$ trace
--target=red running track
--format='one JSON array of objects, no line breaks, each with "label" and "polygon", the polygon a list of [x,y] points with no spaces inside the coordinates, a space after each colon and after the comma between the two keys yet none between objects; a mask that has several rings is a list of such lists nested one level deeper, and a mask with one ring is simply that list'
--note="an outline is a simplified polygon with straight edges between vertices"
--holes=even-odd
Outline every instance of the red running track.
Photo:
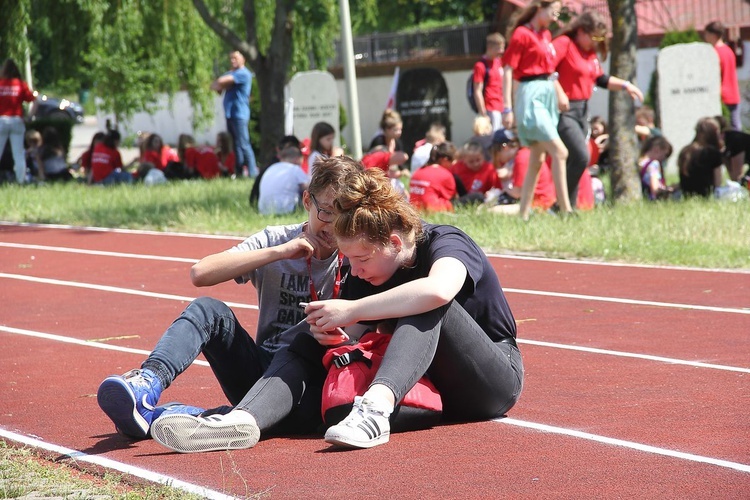
[{"label": "red running track", "polygon": [[[39,446],[56,458],[119,468],[138,477],[182,481],[199,486],[206,497],[265,495],[276,498],[359,496],[367,498],[612,498],[741,498],[750,490],[750,436],[747,417],[750,406],[750,273],[612,265],[511,257],[492,257],[519,325],[519,340],[527,373],[522,398],[505,420],[438,427],[425,431],[393,435],[389,444],[370,450],[335,452],[317,436],[264,439],[251,450],[185,455],[172,453],[152,441],[131,442],[118,435],[96,404],[95,391],[103,378],[138,366],[169,324],[193,297],[208,294],[233,304],[244,325],[253,330],[257,315],[255,290],[230,283],[198,290],[189,283],[188,272],[192,261],[235,244],[239,239],[7,224],[0,225],[0,362],[4,372],[0,395],[0,437]],[[181,376],[161,398],[209,406],[226,403],[209,367],[199,361]]]}]

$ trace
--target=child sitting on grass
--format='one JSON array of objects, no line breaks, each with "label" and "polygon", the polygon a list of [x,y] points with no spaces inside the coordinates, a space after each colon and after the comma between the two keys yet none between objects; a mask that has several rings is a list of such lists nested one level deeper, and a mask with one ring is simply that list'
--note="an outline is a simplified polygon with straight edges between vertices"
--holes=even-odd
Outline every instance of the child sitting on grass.
[{"label": "child sitting on grass", "polygon": [[639,170],[644,196],[647,196],[649,200],[666,199],[673,193],[673,188],[667,187],[664,175],[664,170],[663,165],[672,153],[673,149],[671,144],[662,136],[651,136],[644,144],[642,148],[638,163]]}]

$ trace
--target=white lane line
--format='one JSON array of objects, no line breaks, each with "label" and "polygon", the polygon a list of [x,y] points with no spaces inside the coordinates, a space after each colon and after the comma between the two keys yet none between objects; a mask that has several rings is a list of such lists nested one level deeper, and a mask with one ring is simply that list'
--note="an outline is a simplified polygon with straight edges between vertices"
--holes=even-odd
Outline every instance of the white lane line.
[{"label": "white lane line", "polygon": [[234,240],[242,242],[243,238],[237,236],[223,235],[215,235],[192,233],[187,233],[164,231],[142,230],[85,226],[78,226],[59,224],[49,224],[23,223],[7,221],[0,221],[0,226],[9,226],[28,227],[44,229],[59,229],[79,231],[85,231],[128,234],[166,236],[183,237],[203,239]]},{"label": "white lane line", "polygon": [[[41,332],[30,330],[22,329],[0,325],[0,330],[9,333],[21,335],[55,341],[71,344],[83,346],[136,354],[147,356],[151,353],[151,351],[107,344],[102,342],[82,340],[76,338]],[[192,363],[203,366],[210,366],[207,361],[200,360],[196,360]]]},{"label": "white lane line", "polygon": [[0,427],[0,437],[26,445],[63,455],[62,459],[68,456],[73,462],[77,461],[89,463],[171,487],[210,499],[221,500],[229,500],[237,498],[217,491],[183,481],[176,478],[137,467],[112,460],[102,456],[90,455],[78,450],[71,449],[28,436],[13,432]]},{"label": "white lane line", "polygon": [[544,257],[521,255],[490,253],[486,253],[488,257],[501,259],[516,260],[522,260],[566,264],[585,265],[611,267],[637,268],[697,272],[719,273],[740,274],[750,274],[750,269],[703,268],[698,267],[645,264],[639,264],[620,262],[613,262],[589,260],[581,260],[560,258]]},{"label": "white lane line", "polygon": [[140,254],[92,250],[64,247],[26,244],[10,243],[0,242],[0,247],[58,252],[91,255],[126,258],[150,260],[191,263],[196,263],[199,259],[174,257]]},{"label": "white lane line", "polygon": [[666,456],[728,468],[744,472],[750,472],[750,465],[698,455],[652,446],[640,443],[602,436],[560,427],[508,418],[501,418],[493,420],[497,422],[532,429],[544,432],[559,434],[606,444],[628,448],[644,452]]},{"label": "white lane line", "polygon": [[[32,282],[96,290],[140,296],[190,302],[197,297],[192,297],[158,293],[112,286],[100,285],[52,279],[5,273],[0,273],[0,278],[13,279]],[[259,310],[257,305],[229,302],[224,302],[233,308]]]},{"label": "white lane line", "polygon": [[[625,304],[682,309],[750,315],[750,309],[727,308],[708,306],[650,301],[612,297],[606,297],[556,292],[520,289],[514,288],[504,288],[505,293],[512,293],[550,297],[555,297]],[[42,283],[75,287],[153,297],[177,300],[193,300],[193,297],[186,297],[148,292],[123,288],[44,278],[7,273],[0,273],[0,278],[13,279]],[[258,306],[233,303],[227,303],[231,306],[241,308],[258,309]],[[173,260],[168,258],[161,258],[161,260]]]},{"label": "white lane line", "polygon": [[597,348],[539,341],[518,338],[516,343],[546,347],[614,356],[640,359],[680,365],[690,366],[698,368],[704,368],[744,373],[750,373],[750,368],[737,367],[678,359],[651,355],[609,350]]},{"label": "white lane line", "polygon": [[572,299],[596,301],[648,306],[695,310],[704,311],[744,314],[750,315],[750,308],[730,308],[676,303],[641,300],[613,297],[593,296],[589,295],[547,291],[521,289],[513,288],[503,288],[504,292],[549,297],[571,298]]},{"label": "white lane line", "polygon": [[[567,264],[600,266],[609,267],[619,267],[673,270],[677,271],[723,273],[736,274],[750,274],[750,269],[737,269],[705,268],[642,264],[588,260],[581,260],[521,255],[490,253],[486,252],[487,256],[492,258],[521,260]],[[227,235],[209,235],[205,234],[147,230],[125,229],[85,226],[79,226],[56,224],[23,223],[8,221],[0,221],[0,226],[14,227],[12,226],[25,227],[59,229],[82,231],[105,232],[129,234],[183,237],[191,238],[228,240],[243,241],[243,237]]]},{"label": "white lane line", "polygon": [[[748,368],[699,362],[644,354],[568,345],[524,339],[517,339],[517,343],[560,349],[569,350],[636,359],[663,363],[734,372],[743,373],[750,373]],[[0,325],[0,331],[79,345],[137,354],[148,356],[150,351],[117,346],[95,341],[89,341],[58,335]],[[210,366],[205,361],[196,360],[195,363]]]},{"label": "white lane line", "polygon": [[[642,451],[713,464],[737,469],[746,472],[750,472],[750,465],[741,464],[658,448],[643,444],[615,439],[549,425],[527,422],[510,418],[502,418],[494,420],[503,423],[571,436],[630,448]],[[129,348],[82,340],[56,335],[4,326],[0,326],[0,331],[80,345],[87,347],[92,347],[137,354],[148,355],[149,351]],[[723,366],[689,362],[670,358],[662,358],[654,356],[611,352],[595,349],[591,350],[598,353],[620,355],[635,358],[641,358],[653,361],[688,365],[703,368],[750,372],[750,370]],[[519,340],[523,343],[569,349],[571,346],[524,340]],[[209,366],[207,362],[195,359],[194,363],[203,366]],[[577,350],[588,350],[583,347]]]}]

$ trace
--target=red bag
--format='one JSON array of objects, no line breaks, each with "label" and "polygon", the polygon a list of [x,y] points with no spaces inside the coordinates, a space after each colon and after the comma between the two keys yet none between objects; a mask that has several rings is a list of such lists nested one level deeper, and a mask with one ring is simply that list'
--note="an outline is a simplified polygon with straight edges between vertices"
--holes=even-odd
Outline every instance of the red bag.
[{"label": "red bag", "polygon": [[[333,425],[341,421],[350,413],[355,396],[363,395],[374,378],[392,335],[370,332],[363,335],[357,344],[337,347],[327,351],[323,358],[323,363],[328,372],[323,388],[321,409],[324,422],[328,425]],[[392,430],[398,431],[422,429],[432,426],[439,422],[442,411],[442,401],[439,393],[428,377],[422,377],[406,395],[390,417]]]}]

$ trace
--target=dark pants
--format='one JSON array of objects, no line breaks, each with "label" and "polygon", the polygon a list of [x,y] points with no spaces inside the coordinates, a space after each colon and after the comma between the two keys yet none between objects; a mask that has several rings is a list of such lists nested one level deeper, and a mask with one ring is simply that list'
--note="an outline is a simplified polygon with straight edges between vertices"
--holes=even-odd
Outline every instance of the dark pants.
[{"label": "dark pants", "polygon": [[165,388],[195,360],[200,353],[204,354],[230,404],[246,410],[254,416],[261,431],[282,429],[286,432],[309,432],[316,429],[322,422],[320,409],[322,384],[326,374],[320,361],[325,350],[310,335],[301,335],[287,348],[283,348],[273,355],[258,347],[231,310],[224,302],[208,297],[201,297],[192,302],[166,331],[142,366],[156,372]]},{"label": "dark pants", "polygon": [[445,306],[419,315],[398,319],[392,338],[374,381],[389,387],[399,402],[409,390],[426,372],[441,394],[444,418],[451,420],[478,420],[499,417],[513,407],[520,395],[523,383],[523,366],[520,352],[514,343],[493,342],[471,316],[457,302],[453,301]]},{"label": "dark pants", "polygon": [[587,114],[588,102],[582,100],[570,101],[570,110],[560,114],[558,126],[558,132],[562,141],[568,150],[568,157],[566,165],[567,171],[567,183],[570,202],[572,207],[576,207],[578,185],[583,174],[588,165],[589,160],[588,139],[590,131]]}]

